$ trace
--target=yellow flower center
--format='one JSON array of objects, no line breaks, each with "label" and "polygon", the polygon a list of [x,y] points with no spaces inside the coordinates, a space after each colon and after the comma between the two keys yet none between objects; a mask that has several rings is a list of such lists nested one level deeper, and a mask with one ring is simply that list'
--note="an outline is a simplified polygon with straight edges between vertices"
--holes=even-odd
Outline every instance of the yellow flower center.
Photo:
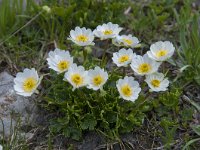
[{"label": "yellow flower center", "polygon": [[93,82],[95,86],[99,86],[104,80],[102,76],[98,75],[93,78]]},{"label": "yellow flower center", "polygon": [[155,87],[159,87],[160,85],[160,81],[156,79],[155,79],[151,81],[151,84]]},{"label": "yellow flower center", "polygon": [[144,63],[142,64],[138,67],[138,71],[141,73],[147,73],[152,69],[151,65],[147,64],[148,63]]},{"label": "yellow flower center", "polygon": [[161,50],[163,49],[159,50],[156,54],[157,57],[159,58],[163,56],[167,55],[167,50]]},{"label": "yellow flower center", "polygon": [[120,62],[118,63],[123,63],[129,60],[129,56],[128,55],[124,55],[120,57],[118,61]]},{"label": "yellow flower center", "polygon": [[28,78],[24,81],[23,86],[23,90],[26,92],[30,92],[35,88],[37,84],[37,80],[35,78],[31,77],[29,78]]},{"label": "yellow flower center", "polygon": [[128,97],[130,97],[132,94],[133,93],[131,87],[127,84],[126,84],[122,86],[121,89],[122,94]]},{"label": "yellow flower center", "polygon": [[79,42],[87,42],[88,41],[88,37],[84,35],[80,35],[76,37],[76,40]]},{"label": "yellow flower center", "polygon": [[108,35],[113,34],[113,31],[111,30],[105,30],[103,31],[104,35]]},{"label": "yellow flower center", "polygon": [[76,84],[77,86],[82,84],[83,82],[83,77],[79,74],[73,74],[71,77],[72,82]]},{"label": "yellow flower center", "polygon": [[133,41],[129,39],[123,38],[123,41],[128,45],[132,45],[133,43]]},{"label": "yellow flower center", "polygon": [[57,66],[60,71],[64,71],[64,70],[68,69],[69,65],[69,62],[67,61],[60,61]]}]

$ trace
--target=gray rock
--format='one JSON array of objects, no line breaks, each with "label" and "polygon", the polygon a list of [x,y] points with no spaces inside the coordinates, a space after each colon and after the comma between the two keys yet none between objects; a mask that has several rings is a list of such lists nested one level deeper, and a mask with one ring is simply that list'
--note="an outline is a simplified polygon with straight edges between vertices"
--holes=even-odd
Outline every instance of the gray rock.
[{"label": "gray rock", "polygon": [[6,72],[2,72],[1,74],[0,72],[0,120],[1,118],[0,127],[0,135],[3,135],[3,131],[4,132],[4,136],[7,137],[11,136],[16,126],[25,126],[29,125],[30,126],[34,126],[36,125],[35,120],[37,119],[38,115],[38,109],[34,101],[34,97],[29,97],[29,98],[21,96],[16,94],[13,87],[13,79],[15,78]]}]

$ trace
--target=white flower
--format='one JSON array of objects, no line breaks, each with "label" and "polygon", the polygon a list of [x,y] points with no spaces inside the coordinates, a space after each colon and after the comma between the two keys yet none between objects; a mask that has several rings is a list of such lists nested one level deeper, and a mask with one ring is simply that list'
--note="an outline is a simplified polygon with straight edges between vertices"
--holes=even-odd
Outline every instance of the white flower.
[{"label": "white flower", "polygon": [[102,40],[105,39],[111,38],[115,38],[123,28],[119,27],[119,25],[117,24],[112,24],[110,21],[109,23],[97,26],[97,27],[93,32],[95,36],[101,38]]},{"label": "white flower", "polygon": [[133,36],[130,34],[129,35],[125,35],[117,36],[115,40],[113,41],[120,45],[128,47],[133,47],[131,48],[138,47],[136,46],[140,43],[139,42],[138,38]]},{"label": "white flower", "polygon": [[37,72],[34,68],[30,69],[25,68],[23,72],[21,72],[17,73],[16,78],[14,80],[14,90],[15,90],[17,94],[24,96],[31,96],[36,90],[41,81],[41,78],[38,77],[38,73]]},{"label": "white flower", "polygon": [[73,90],[75,90],[77,88],[85,86],[88,84],[88,71],[85,71],[84,67],[82,66],[77,66],[76,64],[72,64],[68,71],[68,72],[65,73],[64,78],[65,82],[66,80],[73,86]]},{"label": "white flower", "polygon": [[75,30],[71,30],[70,33],[70,37],[68,39],[72,41],[76,44],[80,46],[94,45],[94,41],[93,43],[94,38],[93,31],[92,33],[91,29],[86,29],[85,27],[81,28],[80,27],[76,27]]},{"label": "white flower", "polygon": [[153,73],[155,74],[147,75],[145,81],[146,81],[148,85],[151,89],[153,91],[159,92],[160,91],[166,91],[168,86],[169,86],[169,82],[167,78],[164,78],[164,74],[160,73]]},{"label": "white flower", "polygon": [[129,100],[134,102],[138,97],[141,90],[140,86],[139,88],[139,83],[136,81],[135,81],[133,77],[128,77],[127,75],[124,79],[120,79],[118,80],[116,85],[121,97],[126,100]]},{"label": "white flower", "polygon": [[0,150],[3,150],[3,146],[1,144],[0,146]]},{"label": "white flower", "polygon": [[175,50],[175,48],[171,42],[167,41],[159,41],[155,43],[150,46],[150,51],[147,52],[148,56],[152,59],[153,59],[157,61],[164,61],[170,58],[173,54]]},{"label": "white flower", "polygon": [[134,72],[138,75],[147,75],[153,73],[157,71],[161,63],[159,62],[157,62],[149,58],[147,54],[146,54],[143,56],[137,55],[134,60],[133,59],[131,64],[132,65],[130,65]]},{"label": "white flower", "polygon": [[49,55],[47,59],[49,67],[50,68],[57,72],[57,73],[61,73],[67,71],[73,63],[73,57],[71,57],[69,52],[67,51],[65,51],[57,48],[53,51],[50,51],[48,55]]},{"label": "white flower", "polygon": [[127,67],[126,66],[131,63],[133,57],[137,56],[136,55],[135,52],[134,54],[132,49],[125,50],[127,49],[122,48],[124,49],[121,49],[117,52],[113,53],[113,55],[112,59],[115,64],[119,67],[123,66]]},{"label": "white flower", "polygon": [[95,70],[92,70],[92,69],[88,71],[88,86],[86,86],[90,89],[96,90],[101,89],[106,82],[108,78],[108,73],[99,67],[98,66],[93,69]]}]

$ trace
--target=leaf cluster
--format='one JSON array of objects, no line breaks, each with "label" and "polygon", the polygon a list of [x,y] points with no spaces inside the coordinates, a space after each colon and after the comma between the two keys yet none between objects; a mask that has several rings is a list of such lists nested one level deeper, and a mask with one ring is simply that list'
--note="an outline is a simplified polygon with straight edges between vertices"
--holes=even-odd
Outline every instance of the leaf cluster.
[{"label": "leaf cluster", "polygon": [[[157,125],[159,125],[159,129],[155,132],[161,139],[165,148],[169,149],[173,148],[173,145],[176,144],[176,139],[181,137],[188,141],[188,131],[190,130],[190,126],[192,119],[193,121],[194,108],[188,106],[183,103],[182,103],[181,99],[182,89],[177,87],[175,84],[170,88],[171,89],[167,92],[159,95],[158,98],[153,100],[153,106],[156,113],[153,118],[154,118],[152,122],[156,122]],[[181,132],[185,131],[185,135],[181,135]],[[182,129],[182,131],[179,130]]]},{"label": "leaf cluster", "polygon": [[138,127],[142,125],[145,116],[144,112],[148,111],[152,108],[149,103],[145,102],[145,98],[141,95],[135,103],[129,101],[125,101],[119,98],[118,92],[112,80],[107,81],[109,86],[105,86],[104,89],[106,91],[94,91],[84,88],[72,91],[71,86],[67,83],[63,81],[63,74],[60,74],[58,78],[57,75],[52,72],[50,82],[47,81],[46,86],[49,87],[45,98],[46,102],[46,107],[50,110],[57,113],[56,117],[51,120],[50,128],[53,133],[61,133],[68,137],[70,137],[77,140],[81,138],[83,133],[94,130],[99,132],[111,139],[117,139],[121,133],[126,133],[132,131]]}]

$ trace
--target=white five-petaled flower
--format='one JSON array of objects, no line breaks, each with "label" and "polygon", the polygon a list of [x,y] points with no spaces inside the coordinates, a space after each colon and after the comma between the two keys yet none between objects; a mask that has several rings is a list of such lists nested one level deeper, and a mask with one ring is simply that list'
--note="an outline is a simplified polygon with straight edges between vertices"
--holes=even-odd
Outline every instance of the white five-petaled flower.
[{"label": "white five-petaled flower", "polygon": [[124,49],[121,49],[117,52],[113,53],[113,55],[112,59],[115,64],[119,67],[123,66],[127,67],[126,66],[131,63],[133,57],[137,56],[136,55],[135,52],[134,54],[132,49],[125,50],[127,49],[122,48]]},{"label": "white five-petaled flower", "polygon": [[150,90],[157,92],[162,91],[166,91],[168,86],[169,86],[169,82],[167,78],[164,78],[164,74],[162,73],[156,73],[158,72],[151,74],[146,76],[146,79],[145,80],[150,88],[152,89]]},{"label": "white five-petaled flower", "polygon": [[72,41],[76,44],[80,46],[83,46],[94,45],[94,41],[93,43],[94,38],[93,31],[92,33],[91,29],[86,29],[85,27],[81,28],[80,27],[76,27],[75,30],[71,30],[70,33],[70,37],[68,39]]},{"label": "white five-petaled flower", "polygon": [[120,79],[118,80],[116,85],[121,97],[126,100],[129,100],[134,102],[138,97],[141,90],[140,86],[139,88],[139,83],[136,81],[135,81],[133,77],[128,77],[127,75],[124,79]]},{"label": "white five-petaled flower", "polygon": [[136,46],[140,43],[139,42],[138,38],[133,36],[130,34],[129,35],[125,35],[117,36],[115,40],[114,39],[114,43],[116,43],[120,45],[128,47],[133,47],[131,48],[138,47]]},{"label": "white five-petaled flower", "polygon": [[108,78],[108,73],[99,67],[98,66],[94,68],[94,70],[92,69],[88,71],[88,86],[86,86],[90,89],[96,90],[101,89],[106,82]]},{"label": "white five-petaled flower", "polygon": [[40,79],[37,72],[34,68],[30,69],[27,68],[22,72],[17,73],[16,78],[14,78],[14,90],[15,90],[17,94],[24,96],[31,96],[35,91],[36,93],[36,90],[41,81],[41,77]]},{"label": "white five-petaled flower", "polygon": [[174,54],[175,48],[171,42],[167,41],[159,41],[155,43],[150,46],[150,51],[147,52],[148,56],[152,59],[156,60],[157,61],[164,61],[168,59]]},{"label": "white five-petaled flower", "polygon": [[58,73],[61,73],[67,71],[73,63],[73,57],[71,57],[69,52],[67,51],[61,50],[57,48],[53,51],[50,51],[48,55],[47,61],[48,61],[49,68],[53,69],[54,70]]},{"label": "white five-petaled flower", "polygon": [[65,73],[64,78],[65,82],[66,80],[73,86],[73,90],[75,90],[77,88],[85,86],[88,84],[88,71],[85,71],[84,67],[82,66],[77,66],[76,64],[72,64],[68,71],[68,72]]},{"label": "white five-petaled flower", "polygon": [[119,27],[119,25],[117,24],[112,24],[110,21],[109,23],[97,26],[97,27],[93,32],[95,36],[101,38],[102,40],[105,39],[111,38],[115,38],[123,28]]},{"label": "white five-petaled flower", "polygon": [[143,56],[137,55],[134,60],[133,59],[131,64],[132,65],[130,65],[134,72],[138,75],[144,75],[153,74],[151,73],[157,72],[158,69],[161,63],[159,62],[157,62],[149,58],[147,54],[146,54]]}]

